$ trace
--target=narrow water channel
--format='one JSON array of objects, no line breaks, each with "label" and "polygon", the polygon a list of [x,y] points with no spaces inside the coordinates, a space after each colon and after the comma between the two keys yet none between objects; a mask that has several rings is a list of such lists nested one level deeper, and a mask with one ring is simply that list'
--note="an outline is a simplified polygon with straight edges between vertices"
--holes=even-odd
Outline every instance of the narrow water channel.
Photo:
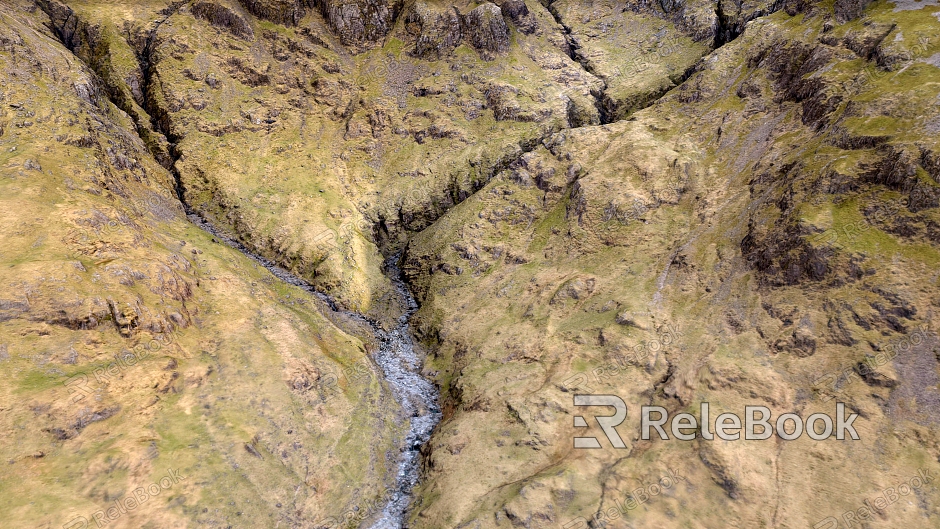
[{"label": "narrow water channel", "polygon": [[369,529],[400,529],[404,526],[412,491],[419,479],[420,449],[429,439],[435,427],[441,419],[438,388],[420,375],[423,361],[415,347],[409,320],[418,307],[413,295],[402,280],[396,256],[387,262],[385,270],[405,304],[405,312],[400,316],[394,329],[387,333],[374,326],[381,337],[381,346],[375,354],[374,359],[383,372],[395,398],[410,417],[409,430],[402,446],[395,488],[379,519]]},{"label": "narrow water channel", "polygon": [[392,330],[386,331],[376,322],[357,312],[340,309],[331,297],[317,290],[310,284],[270,261],[252,252],[242,244],[225,235],[196,214],[188,214],[190,221],[201,228],[266,268],[277,278],[289,284],[303,288],[321,300],[334,312],[344,317],[364,324],[371,330],[380,346],[373,355],[373,360],[381,372],[394,398],[400,405],[409,423],[407,434],[401,441],[397,472],[394,488],[383,495],[388,501],[370,524],[363,527],[370,529],[404,529],[413,490],[420,478],[420,449],[430,438],[441,417],[438,388],[422,376],[423,356],[416,347],[409,320],[418,309],[417,303],[401,276],[397,263],[400,256],[393,256],[385,264],[385,271],[400,298],[404,310]]}]

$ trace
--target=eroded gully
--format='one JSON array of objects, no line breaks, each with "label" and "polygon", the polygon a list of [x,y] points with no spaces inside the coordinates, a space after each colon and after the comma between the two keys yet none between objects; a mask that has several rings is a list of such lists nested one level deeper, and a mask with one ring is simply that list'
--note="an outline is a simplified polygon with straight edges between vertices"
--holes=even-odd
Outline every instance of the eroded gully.
[{"label": "eroded gully", "polygon": [[[142,129],[151,128],[169,139],[169,153],[158,152],[151,143],[145,142],[155,159],[170,171],[175,181],[174,192],[191,222],[266,268],[278,279],[308,291],[324,304],[324,314],[342,329],[347,330],[351,322],[355,327],[367,329],[379,345],[372,358],[409,424],[406,436],[401,440],[394,485],[382,497],[387,499],[381,510],[366,517],[363,527],[370,529],[403,529],[414,489],[420,477],[420,447],[429,440],[441,417],[438,388],[422,376],[423,355],[418,352],[409,322],[419,305],[403,280],[397,262],[399,255],[394,256],[385,263],[384,270],[395,289],[403,312],[388,331],[378,322],[356,312],[340,308],[330,296],[315,289],[312,285],[250,250],[243,244],[223,233],[194,211],[187,202],[185,185],[174,163],[178,157],[175,146],[181,138],[171,135],[163,119],[156,117],[165,115],[149,97],[153,74],[153,56],[157,33],[163,23],[188,2],[179,1],[171,4],[149,33],[142,48],[136,51],[144,85],[142,105],[151,116],[151,123],[136,122],[138,136]],[[64,33],[64,25],[52,28],[64,46],[75,54],[75,43]],[[124,108],[126,102],[114,97],[113,87],[108,86],[107,95],[116,106]],[[49,3],[45,1],[40,5],[53,21],[55,16]],[[75,15],[65,6],[68,13],[67,21]],[[128,113],[139,119],[136,113]],[[76,54],[77,60],[85,61]]]},{"label": "eroded gully", "polygon": [[[150,125],[169,140],[172,160],[166,160],[157,153],[152,154],[175,176],[175,191],[190,221],[266,268],[276,277],[284,282],[304,289],[324,304],[324,314],[344,329],[344,321],[369,330],[379,345],[372,358],[409,423],[407,433],[401,441],[394,486],[383,497],[387,499],[379,512],[369,514],[360,529],[401,529],[405,527],[414,488],[420,477],[420,449],[430,438],[441,417],[438,388],[421,374],[424,356],[417,350],[409,321],[418,308],[416,300],[403,280],[397,263],[399,256],[394,256],[386,262],[384,270],[394,287],[404,311],[388,331],[381,324],[359,313],[340,308],[330,296],[317,290],[310,284],[267,259],[256,254],[239,242],[221,232],[192,210],[186,202],[184,184],[173,163],[177,155],[173,148],[180,139],[172,137],[160,119],[153,118]],[[185,2],[172,3],[165,17],[151,31],[143,50],[139,50],[138,58],[144,77],[144,84],[149,88],[155,35],[161,24]],[[143,106],[152,117],[159,114],[146,96]],[[60,39],[71,51],[75,51],[59,31]],[[599,104],[605,122],[609,121],[603,107]],[[597,94],[593,94],[600,104],[602,98]],[[138,122],[138,127],[146,126]]]},{"label": "eroded gully", "polygon": [[[398,265],[399,253],[386,260],[384,270],[394,287],[404,310],[390,330],[385,330],[380,323],[356,312],[340,308],[330,296],[315,289],[312,285],[265,258],[252,252],[242,244],[221,232],[198,215],[188,212],[188,220],[266,268],[277,278],[289,284],[302,288],[323,302],[333,315],[370,329],[379,345],[372,358],[409,423],[407,433],[401,443],[394,488],[382,497],[388,498],[381,510],[369,519],[368,529],[402,529],[405,525],[413,490],[420,477],[420,449],[430,438],[442,415],[439,404],[439,391],[436,385],[421,375],[424,355],[417,350],[409,321],[418,308],[418,304],[401,275]],[[336,323],[338,318],[330,318]]]}]

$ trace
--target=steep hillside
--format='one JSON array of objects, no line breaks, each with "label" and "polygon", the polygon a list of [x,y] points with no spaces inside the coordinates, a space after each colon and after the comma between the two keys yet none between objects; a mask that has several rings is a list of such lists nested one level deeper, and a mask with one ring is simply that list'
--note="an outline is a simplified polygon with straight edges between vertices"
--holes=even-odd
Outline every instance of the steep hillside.
[{"label": "steep hillside", "polygon": [[[934,1],[778,0],[773,2],[557,0],[205,0],[173,1],[7,0],[0,5],[0,145],[4,211],[0,305],[0,363],[10,375],[0,386],[0,452],[10,464],[0,487],[2,517],[15,527],[81,527],[81,519],[114,527],[610,528],[671,527],[939,527],[940,338],[932,318],[940,302],[940,7]],[[855,412],[859,440],[718,440],[640,439],[641,405],[697,415],[705,402],[715,415],[766,405],[774,415]],[[614,448],[592,418],[610,410],[575,406],[574,395],[618,395],[628,408]],[[427,443],[419,431],[439,414],[420,373],[440,389],[441,420]],[[171,481],[135,509],[122,509],[137,488]],[[574,449],[581,434],[601,438],[601,450]],[[427,399],[418,403],[402,387],[418,387]],[[420,448],[419,475],[408,465]],[[887,501],[904,483],[910,494]]]},{"label": "steep hillside", "polygon": [[175,194],[173,178],[149,153],[130,116],[111,104],[100,81],[43,26],[41,13],[22,5],[0,5],[0,75],[3,79],[0,112],[0,165],[3,169],[2,291],[0,297],[0,365],[3,369],[0,451],[9,465],[0,486],[5,527],[61,527],[79,516],[94,521],[93,514],[174,472],[171,486],[133,510],[121,513],[110,527],[152,527],[309,525],[332,513],[332,505],[350,505],[381,496],[393,462],[387,456],[398,434],[396,406],[366,358],[373,343],[371,334],[351,323],[323,316],[332,312],[304,290],[284,284],[256,263],[189,223]]},{"label": "steep hillside", "polygon": [[[938,341],[932,317],[940,301],[937,283],[940,178],[936,129],[940,84],[936,18],[880,4],[856,21],[838,26],[822,14],[777,14],[749,23],[741,36],[709,55],[685,83],[630,120],[558,133],[513,163],[482,190],[411,241],[407,265],[423,303],[420,326],[438,347],[432,366],[449,398],[445,418],[428,450],[428,470],[415,527],[546,527],[594,517],[615,527],[807,527],[858,508],[866,498],[917,476],[920,468],[937,471]],[[834,414],[837,400],[857,412],[860,441],[714,441],[641,441],[637,411],[647,403],[696,414],[704,401],[717,413],[763,404],[776,416],[788,412]],[[573,450],[572,393],[616,394],[625,400],[631,417],[621,430],[627,449]],[[888,508],[867,520],[868,527],[930,526],[937,515],[936,487],[918,490],[919,501]],[[675,470],[683,479],[643,505],[607,511]]]}]

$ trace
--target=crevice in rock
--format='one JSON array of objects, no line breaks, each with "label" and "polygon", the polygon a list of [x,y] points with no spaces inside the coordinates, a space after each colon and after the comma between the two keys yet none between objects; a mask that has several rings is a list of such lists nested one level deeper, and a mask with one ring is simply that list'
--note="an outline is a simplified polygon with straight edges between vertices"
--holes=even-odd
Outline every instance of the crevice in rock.
[{"label": "crevice in rock", "polygon": [[[406,232],[419,233],[432,226],[450,210],[481,190],[500,172],[556,133],[554,131],[520,144],[521,152],[499,160],[490,169],[485,178],[473,182],[469,190],[462,188],[453,182],[448,191],[453,204],[451,207],[435,213],[434,217],[427,226],[419,229],[409,228],[404,209],[400,207],[397,212],[397,222]],[[617,113],[617,103],[606,95],[607,83],[605,78],[594,71],[584,56],[578,51],[581,47],[572,36],[571,28],[564,23],[552,0],[543,0],[543,4],[559,26],[563,29],[568,47],[563,51],[586,71],[603,82],[603,88],[599,90],[592,90],[591,94],[601,119],[601,125],[612,123]],[[781,8],[784,2],[777,0],[767,12],[759,11],[745,19],[734,22],[735,18],[724,14],[720,0],[716,9],[719,19],[719,25],[715,39],[715,49],[732,41],[743,33],[745,24],[752,19],[771,14]],[[681,85],[699,69],[704,57],[672,80],[673,86],[656,93],[652,93],[630,113],[639,111],[649,107]],[[390,219],[380,218],[375,224],[374,234],[376,243],[385,254],[389,253],[389,242],[393,237],[388,223]],[[398,244],[392,244],[392,251],[397,251],[402,247]],[[577,126],[565,130],[583,127]]]},{"label": "crevice in rock", "polygon": [[722,0],[718,0],[715,9],[717,27],[716,28],[713,49],[717,49],[736,38],[740,33],[732,22],[731,17],[724,12]]},{"label": "crevice in rock", "polygon": [[598,90],[591,90],[591,95],[594,100],[594,105],[598,110],[601,125],[611,123],[613,114],[610,110],[605,102],[609,100],[606,93],[608,87],[606,78],[596,72],[585,57],[579,53],[581,46],[572,35],[572,31],[570,27],[563,22],[561,17],[554,5],[554,0],[542,1],[546,8],[553,18],[558,26],[562,28],[567,45],[567,49],[563,50],[568,56],[571,59],[577,63],[587,72],[602,82],[602,88]]},{"label": "crevice in rock", "polygon": [[[150,153],[161,165],[170,170],[174,160],[168,138],[153,121],[151,111],[146,103],[148,83],[146,70],[140,62],[138,66],[142,77],[141,102],[134,99],[139,96],[130,92],[130,86],[125,91],[114,78],[116,72],[111,71],[108,57],[112,51],[109,43],[100,38],[100,34],[90,30],[88,23],[78,18],[71,8],[54,0],[39,0],[35,3],[50,19],[50,28],[61,44],[94,73],[107,95],[110,102],[129,115],[134,123],[136,131]],[[170,5],[164,11],[165,18],[158,23],[157,27],[188,2],[182,1]],[[128,37],[128,47],[133,48]],[[150,115],[141,115],[141,110]],[[85,56],[90,52],[93,56]]]},{"label": "crevice in rock", "polygon": [[[521,140],[518,144],[519,150],[499,158],[482,171],[483,176],[470,182],[469,187],[460,184],[456,179],[451,179],[442,191],[450,202],[436,207],[432,204],[425,204],[422,218],[416,218],[411,210],[406,211],[404,206],[398,206],[392,219],[381,214],[372,226],[373,241],[381,253],[386,257],[401,251],[405,248],[413,235],[420,233],[432,226],[451,210],[483,189],[496,175],[507,169],[524,155],[537,149],[539,145],[560,131],[553,129],[544,132],[538,136]],[[368,212],[362,212],[363,216]]]},{"label": "crevice in rock", "polygon": [[747,15],[742,14],[742,6],[740,0],[731,0],[735,5],[736,9],[732,12],[726,11],[726,7],[723,3],[729,0],[717,0],[715,12],[716,16],[716,24],[713,48],[715,50],[736,39],[743,33],[748,22],[761,17],[770,15],[783,8],[786,0],[775,0],[767,10],[757,10]]},{"label": "crevice in rock", "polygon": [[[133,117],[136,130],[153,157],[169,172],[173,179],[173,192],[179,201],[184,212],[189,220],[204,230],[225,241],[231,246],[248,255],[273,272],[276,263],[251,252],[263,253],[238,233],[234,239],[225,235],[198,211],[191,207],[186,198],[186,188],[176,164],[181,155],[176,146],[183,138],[173,133],[171,119],[167,110],[158,103],[157,91],[163,90],[155,64],[155,55],[158,42],[158,33],[162,25],[193,0],[186,0],[174,2],[160,12],[162,17],[157,20],[144,36],[134,39],[128,36],[125,41],[133,51],[142,76],[141,101],[137,102],[148,115],[142,116],[132,108],[134,103],[114,94],[121,94],[120,88],[106,81],[111,78],[109,72],[99,72],[89,64],[90,58],[77,53],[82,44],[81,37],[76,34],[76,29],[82,23],[70,8],[52,0],[40,0],[38,4],[53,22],[52,29],[62,45],[72,52],[73,56],[97,75],[99,80],[107,88],[104,92],[110,102]],[[274,273],[279,279],[297,286],[306,286],[306,282],[285,273]],[[163,138],[162,149],[147,140],[144,134],[158,135]],[[336,303],[331,298],[328,305],[336,311]]]},{"label": "crevice in rock", "polygon": [[[600,125],[608,124],[627,118],[634,113],[649,107],[684,82],[699,69],[704,57],[687,69],[682,74],[670,79],[674,86],[640,97],[627,111],[623,112],[624,103],[611,98],[608,93],[609,81],[605,76],[597,71],[581,51],[582,46],[573,35],[571,27],[565,24],[553,0],[542,0],[543,4],[563,31],[567,46],[563,51],[585,71],[603,82],[602,88],[590,91],[600,117]],[[730,0],[718,0],[715,11],[717,19],[712,50],[713,51],[734,40],[743,33],[747,23],[754,19],[772,14],[783,7],[785,0],[777,0],[766,10],[758,10],[746,15],[742,14],[740,2],[736,4],[730,13],[722,3]]]},{"label": "crevice in rock", "polygon": [[173,136],[166,112],[155,103],[152,90],[160,88],[154,86],[154,79],[155,73],[153,61],[153,54],[155,49],[157,33],[162,25],[190,1],[180,1],[173,3],[162,12],[163,16],[148,33],[142,47],[134,50],[143,76],[143,100],[142,105],[151,117],[151,126],[169,141],[169,150],[170,159],[169,163],[164,165],[174,178],[175,186],[175,192],[186,213],[190,215],[191,209],[186,201],[181,176],[174,165],[180,156],[176,146],[180,138]]},{"label": "crevice in rock", "polygon": [[[412,490],[420,474],[419,449],[426,444],[440,416],[438,404],[439,388],[421,375],[421,361],[411,344],[410,316],[419,307],[401,278],[396,256],[388,260],[383,270],[395,286],[407,313],[398,319],[394,329],[386,330],[385,323],[339,306],[333,297],[316,289],[313,285],[254,252],[246,245],[217,229],[188,205],[185,198],[185,187],[175,163],[180,156],[175,144],[182,138],[172,134],[169,115],[155,100],[152,91],[161,89],[154,62],[154,55],[159,27],[189,2],[177,2],[162,12],[164,17],[150,30],[141,47],[135,51],[145,82],[143,107],[152,117],[152,126],[171,141],[172,162],[168,168],[175,181],[175,190],[189,220],[214,237],[212,241],[226,244],[266,268],[281,281],[302,288],[323,304],[320,313],[345,333],[358,337],[364,329],[379,346],[379,352],[369,355],[373,376],[388,381],[391,387],[383,390],[383,396],[390,395],[406,410],[401,419],[409,418],[410,426],[407,435],[401,442],[401,455],[395,461],[398,470],[393,478],[396,489],[384,506],[378,526],[400,526],[409,512]],[[117,408],[98,412],[70,426],[71,430],[57,428],[49,431],[59,439],[71,438],[92,422],[106,419],[117,412]],[[126,330],[137,326],[137,321],[123,313],[114,301],[108,300],[109,315],[124,335],[130,334]],[[93,70],[87,62],[63,41],[63,45],[85,66]],[[109,97],[109,101],[121,109],[120,102]],[[69,12],[66,21],[75,20],[74,13]],[[64,32],[56,31],[61,40]]]}]

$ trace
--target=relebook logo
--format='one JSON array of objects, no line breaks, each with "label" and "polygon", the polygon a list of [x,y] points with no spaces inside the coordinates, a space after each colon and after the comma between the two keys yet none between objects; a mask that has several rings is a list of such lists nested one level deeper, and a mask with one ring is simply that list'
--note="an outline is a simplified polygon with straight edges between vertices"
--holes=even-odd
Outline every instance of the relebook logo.
[{"label": "relebook logo", "polygon": [[[690,413],[678,413],[670,417],[666,408],[659,406],[641,406],[641,440],[651,440],[655,434],[662,440],[676,439],[689,442],[699,437],[710,441],[716,438],[727,441],[748,440],[767,440],[775,434],[781,439],[791,441],[800,438],[804,433],[810,438],[817,441],[829,439],[834,433],[837,440],[859,440],[859,436],[853,425],[858,413],[846,414],[844,403],[836,403],[836,419],[824,413],[813,413],[805,420],[797,413],[783,413],[772,422],[772,412],[767,406],[744,406],[744,421],[736,413],[720,413],[711,424],[711,411],[709,402],[701,402],[698,417]],[[627,448],[616,428],[626,420],[628,413],[626,404],[620,397],[613,395],[574,395],[574,406],[606,406],[614,409],[614,414],[591,416],[602,430],[613,448]],[[574,448],[593,449],[602,448],[596,437],[574,437]],[[584,416],[576,415],[574,419],[574,428],[589,428]],[[663,427],[668,423],[669,432]]]}]

